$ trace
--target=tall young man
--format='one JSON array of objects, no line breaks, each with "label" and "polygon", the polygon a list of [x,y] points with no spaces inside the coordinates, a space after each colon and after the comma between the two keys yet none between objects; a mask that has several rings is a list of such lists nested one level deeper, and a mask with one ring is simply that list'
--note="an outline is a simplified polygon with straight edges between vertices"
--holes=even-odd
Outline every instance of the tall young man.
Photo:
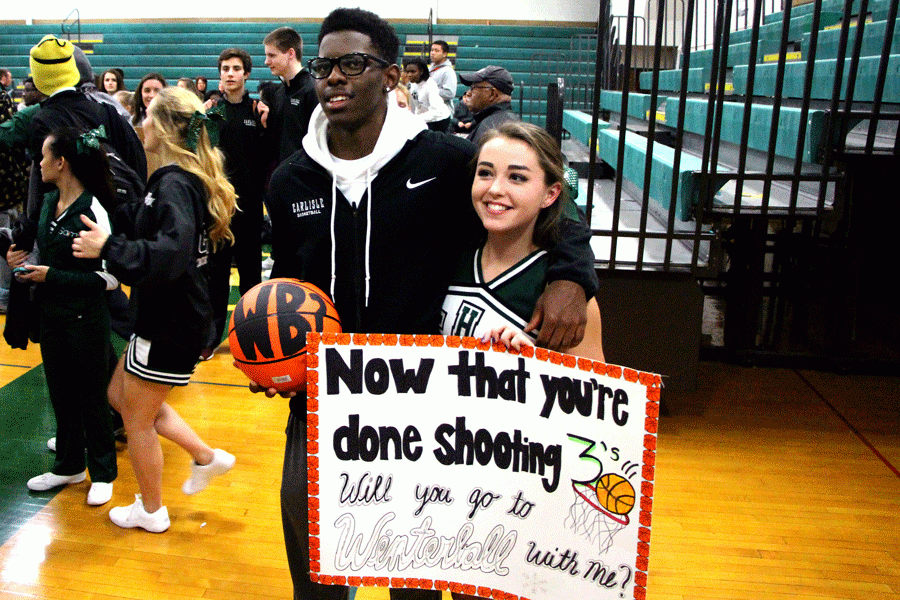
[{"label": "tall young man", "polygon": [[[441,306],[462,247],[480,226],[471,209],[471,178],[467,166],[476,150],[468,141],[428,130],[423,121],[388,100],[388,93],[399,83],[400,70],[396,64],[399,41],[390,25],[373,13],[359,9],[336,9],[323,21],[319,34],[319,56],[309,64],[319,101],[300,151],[279,166],[271,180],[269,209],[272,216],[275,263],[272,277],[298,277],[330,292],[346,332],[437,333]],[[309,579],[307,488],[307,440],[305,396],[291,398],[282,482],[282,511],[286,548],[297,600],[344,599],[346,588],[313,584]],[[560,315],[571,316],[576,322],[585,315],[585,287],[591,296],[597,287],[588,241],[591,234],[582,226],[573,245],[571,231],[562,253],[557,251],[556,280],[550,286],[552,299],[545,301],[541,331],[553,345],[571,346],[573,336]],[[398,590],[393,597],[435,596],[439,591]]]},{"label": "tall young man", "polygon": [[457,89],[457,75],[448,57],[449,51],[449,46],[447,42],[443,40],[435,40],[432,45],[430,51],[431,64],[429,66],[430,77],[434,80],[437,85],[441,97],[452,111],[453,109],[453,100],[455,97]]},{"label": "tall young man", "polygon": [[221,246],[211,255],[210,282],[210,296],[213,307],[215,328],[203,357],[208,358],[221,341],[227,318],[227,308],[230,291],[229,276],[233,258],[237,267],[240,281],[239,288],[241,295],[261,281],[260,269],[263,191],[265,173],[262,155],[262,129],[254,104],[246,88],[246,83],[252,70],[252,59],[248,52],[239,48],[228,48],[219,55],[218,64],[223,97],[216,110],[223,111],[225,120],[220,130],[219,147],[224,154],[226,175],[237,193],[239,209],[231,220],[231,229],[235,238],[234,244]]},{"label": "tall young man", "polygon": [[268,137],[277,150],[277,160],[279,164],[300,148],[302,138],[306,134],[311,114],[318,102],[312,80],[302,66],[302,39],[296,31],[288,27],[281,27],[268,34],[264,39],[265,63],[272,73],[283,81],[283,85],[277,88],[272,106],[260,105],[261,110],[265,115],[265,124],[269,133]]}]

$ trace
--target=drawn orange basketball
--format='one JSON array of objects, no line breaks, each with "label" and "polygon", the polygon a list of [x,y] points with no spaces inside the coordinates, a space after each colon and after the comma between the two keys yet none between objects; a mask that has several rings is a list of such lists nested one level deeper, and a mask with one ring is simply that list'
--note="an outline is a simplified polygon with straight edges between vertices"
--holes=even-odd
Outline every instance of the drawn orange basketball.
[{"label": "drawn orange basketball", "polygon": [[600,477],[596,487],[597,497],[600,505],[611,513],[619,515],[624,515],[631,511],[635,503],[635,491],[631,483],[626,479],[620,475],[613,473],[608,473]]},{"label": "drawn orange basketball", "polygon": [[264,282],[252,288],[238,301],[232,314],[229,329],[229,343],[232,354],[239,368],[253,381],[265,388],[274,388],[279,391],[299,391],[306,387],[306,334],[311,331],[329,333],[341,332],[340,320],[333,304],[328,296],[314,285],[294,279],[279,278]]}]

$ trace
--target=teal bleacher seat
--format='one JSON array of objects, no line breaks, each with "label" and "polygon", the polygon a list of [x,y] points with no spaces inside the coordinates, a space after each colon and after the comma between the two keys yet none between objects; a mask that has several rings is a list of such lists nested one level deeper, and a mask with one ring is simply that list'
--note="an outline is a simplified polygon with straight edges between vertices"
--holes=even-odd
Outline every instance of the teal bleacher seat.
[{"label": "teal bleacher seat", "polygon": [[[590,147],[590,135],[592,123],[591,116],[585,112],[576,110],[566,109],[563,113],[563,128],[567,130],[573,138]],[[598,121],[598,130],[608,128],[610,124],[604,121]]]},{"label": "teal bleacher seat", "polygon": [[[701,171],[701,159],[686,153],[682,154],[677,176],[674,172],[674,149],[658,143],[654,147],[654,156],[652,162],[652,171],[650,197],[667,211],[671,203],[672,178],[677,177],[678,183],[675,201],[677,218],[683,221],[690,221],[692,207],[698,196],[697,180],[693,171]],[[626,132],[625,167],[621,170],[617,168],[619,135],[619,130],[609,129],[610,123],[600,121],[598,130],[597,156],[609,165],[639,189],[644,186],[645,159],[647,148],[647,138],[631,132]],[[591,116],[586,113],[572,110],[565,110],[563,116],[563,127],[576,139],[589,146],[590,142]]]},{"label": "teal bleacher seat", "polygon": [[[880,62],[880,56],[861,57],[859,62],[854,93],[854,100],[864,102],[874,101],[876,79]],[[829,99],[832,93],[837,65],[837,59],[815,61],[811,99]],[[790,98],[802,98],[806,68],[806,61],[785,63],[785,75],[782,96]],[[891,55],[889,59],[884,91],[882,101],[888,103],[900,103],[900,55]],[[753,95],[758,96],[774,96],[777,64],[767,64],[757,66]],[[734,92],[743,95],[748,93],[747,86],[747,66],[740,66],[733,69]],[[850,63],[848,59],[844,66],[841,99],[846,99],[846,84]]]},{"label": "teal bleacher seat", "polygon": [[[822,6],[822,12],[838,12],[843,14],[845,4],[845,0],[817,0]],[[794,6],[791,11],[792,18],[813,13],[814,3],[810,2],[808,3]],[[871,13],[886,11],[890,0],[870,0],[868,4],[868,8]],[[780,22],[783,20],[783,13],[781,11],[767,14],[764,19],[765,24]],[[851,12],[851,16],[858,15],[861,5],[860,0],[853,0]]]},{"label": "teal bleacher seat", "polygon": [[[669,210],[672,200],[672,185],[673,179],[677,181],[675,200],[677,218],[683,221],[691,220],[692,208],[698,196],[698,181],[693,172],[701,170],[702,161],[695,156],[682,152],[678,173],[674,169],[675,150],[670,147],[657,143],[653,147],[652,168],[649,196],[665,210]],[[643,190],[645,175],[645,160],[648,144],[648,139],[628,130],[625,135],[625,144],[624,165],[620,169],[618,163],[619,130],[604,129],[598,133],[599,140],[597,150],[598,156],[617,171],[618,176],[627,179],[639,190]]]},{"label": "teal bleacher seat", "polygon": [[[627,114],[631,117],[642,120],[648,120],[648,113],[651,109],[651,95],[634,92],[628,94]],[[600,103],[601,109],[617,113],[621,112],[622,92],[607,90],[601,91]],[[659,96],[658,100],[664,99]]]},{"label": "teal bleacher seat", "polygon": [[[793,160],[796,154],[796,147],[802,114],[799,108],[781,106],[779,114],[775,153]],[[809,110],[807,119],[806,132],[801,159],[804,162],[819,162],[824,144],[825,136],[825,110]],[[773,106],[768,105],[755,104],[751,107],[748,146],[762,152],[768,152],[771,123],[774,116]],[[735,144],[740,144],[744,113],[744,104],[739,102],[723,102],[721,135],[720,139]],[[705,136],[708,110],[708,103],[707,99],[689,98],[685,101],[684,129],[689,132]],[[672,97],[667,99],[665,121],[667,126],[676,127],[681,104],[678,98]]]},{"label": "teal bleacher seat", "polygon": [[[881,56],[887,24],[886,20],[864,24],[861,51],[860,56]],[[818,43],[816,55],[816,60],[837,58],[841,33],[841,29],[831,29],[819,32]],[[890,50],[890,54],[900,54],[900,27],[896,27],[894,31]],[[854,47],[859,28],[855,26],[848,29],[847,53],[851,53]],[[809,49],[810,34],[805,34],[802,45],[802,49]]]},{"label": "teal bleacher seat", "polygon": [[[705,87],[709,82],[711,71],[710,66],[703,66],[696,68],[690,68],[688,73],[687,92],[701,93],[705,91]],[[659,71],[659,90],[664,91],[671,91],[675,92],[680,91],[681,85],[682,73],[681,69]],[[651,90],[652,78],[652,71],[645,71],[639,74],[640,86],[642,90],[647,91]]]},{"label": "teal bleacher seat", "polygon": [[[805,33],[809,33],[812,25],[812,14],[805,14],[798,17],[792,16],[789,27],[788,42],[800,41]],[[780,41],[782,36],[781,21],[778,21],[760,26],[758,40]],[[840,12],[821,12],[819,25],[820,29],[839,23],[842,16]],[[732,32],[729,37],[729,44],[750,42],[752,38],[752,29],[748,28]]]},{"label": "teal bleacher seat", "polygon": [[[745,65],[749,64],[751,53],[751,42],[743,43],[731,43],[728,50],[727,65],[730,68],[740,65]],[[757,47],[756,58],[756,63],[764,63],[766,55],[775,55],[779,54],[780,46],[780,40],[761,40]]]}]

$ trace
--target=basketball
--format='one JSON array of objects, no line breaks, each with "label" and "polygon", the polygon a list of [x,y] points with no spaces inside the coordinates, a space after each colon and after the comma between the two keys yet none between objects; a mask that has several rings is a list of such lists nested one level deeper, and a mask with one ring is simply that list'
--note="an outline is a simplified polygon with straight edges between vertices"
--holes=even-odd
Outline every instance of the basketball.
[{"label": "basketball", "polygon": [[294,279],[278,278],[262,283],[250,289],[236,304],[230,320],[228,337],[231,351],[238,368],[252,380],[264,388],[273,388],[281,392],[298,391],[306,388],[306,333],[311,332],[336,333],[341,332],[340,320],[333,304],[328,296],[314,285]]},{"label": "basketball", "polygon": [[598,482],[596,490],[599,503],[601,506],[611,513],[619,515],[625,515],[632,509],[635,503],[635,491],[631,483],[621,475],[610,473],[601,476]]}]

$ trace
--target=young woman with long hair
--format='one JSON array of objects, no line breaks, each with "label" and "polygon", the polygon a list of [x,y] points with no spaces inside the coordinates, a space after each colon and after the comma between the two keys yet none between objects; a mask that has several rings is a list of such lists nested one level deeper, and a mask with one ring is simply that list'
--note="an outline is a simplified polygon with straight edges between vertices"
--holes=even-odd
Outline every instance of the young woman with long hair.
[{"label": "young woman with long hair", "polygon": [[102,73],[101,78],[102,90],[111,96],[118,92],[126,89],[121,73],[115,69],[108,69]]},{"label": "young woman with long hair", "polygon": [[[475,160],[475,175],[471,191],[473,207],[484,227],[484,236],[476,248],[465,254],[444,303],[443,334],[470,336],[501,341],[518,349],[524,344],[534,345],[536,337],[524,332],[537,300],[545,286],[549,258],[546,250],[557,244],[559,223],[565,211],[575,209],[567,200],[563,158],[557,143],[544,129],[528,123],[508,122],[487,135],[481,144]],[[603,361],[601,321],[597,299],[591,299],[587,306],[588,316],[585,335],[581,344],[565,351],[572,354]],[[477,305],[481,316],[476,326],[469,326],[474,321],[465,313]]]},{"label": "young woman with long hair", "polygon": [[187,495],[203,490],[212,477],[225,473],[234,465],[235,456],[207,445],[165,400],[173,385],[187,385],[211,328],[212,310],[209,298],[206,269],[210,250],[217,245],[234,241],[228,226],[235,209],[235,190],[225,177],[221,152],[211,146],[206,127],[208,119],[196,94],[179,88],[165,88],[151,102],[143,122],[145,150],[157,152],[164,164],[150,176],[144,201],[135,204],[127,224],[120,225],[127,234],[110,236],[86,220],[89,229],[73,241],[74,256],[104,257],[111,273],[132,287],[131,301],[135,309],[135,332],[115,370],[109,388],[110,403],[122,413],[129,441],[129,453],[141,493],[132,505],[111,509],[109,518],[122,528],[140,527],[152,532],[164,532],[169,526],[169,516],[160,496],[163,462],[159,434],[179,445],[192,456],[191,475],[181,488]]},{"label": "young woman with long hair", "polygon": [[72,238],[88,228],[80,218],[88,217],[98,230],[108,233],[111,225],[104,206],[113,206],[115,199],[105,153],[100,150],[98,130],[84,133],[65,126],[53,130],[43,143],[41,165],[42,180],[57,187],[44,198],[38,223],[37,243],[41,264],[24,266],[25,253],[12,246],[7,256],[10,266],[26,269],[18,277],[24,281],[36,282],[41,311],[40,346],[47,386],[57,425],[54,464],[50,472],[32,478],[26,483],[29,490],[40,491],[83,481],[88,469],[92,482],[86,501],[91,505],[102,505],[110,500],[117,471],[113,424],[106,395],[113,352],[110,340],[110,319],[104,292],[118,286],[116,279],[104,271],[99,258],[73,257],[71,249]]},{"label": "young woman with long hair", "polygon": [[132,125],[136,127],[140,125],[146,116],[147,108],[152,100],[159,92],[159,91],[167,86],[167,82],[163,76],[155,72],[151,72],[144,76],[140,81],[134,93],[132,111]]}]

